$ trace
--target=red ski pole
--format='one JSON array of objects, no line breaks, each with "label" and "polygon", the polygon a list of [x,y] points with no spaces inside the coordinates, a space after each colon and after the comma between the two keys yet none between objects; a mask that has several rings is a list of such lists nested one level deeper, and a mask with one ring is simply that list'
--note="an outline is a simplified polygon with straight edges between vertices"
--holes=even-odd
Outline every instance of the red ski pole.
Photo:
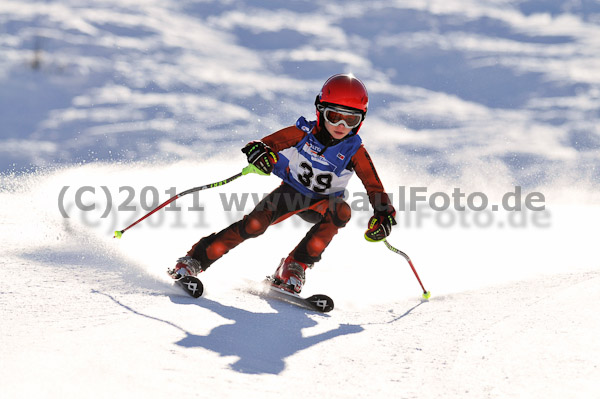
[{"label": "red ski pole", "polygon": [[262,175],[266,175],[252,164],[248,164],[240,173],[218,182],[205,185],[193,188],[182,192],[172,197],[124,229],[115,231],[113,238],[121,238],[124,232],[136,225],[148,217],[177,199],[185,195],[195,192],[215,187],[221,186],[228,183],[233,181],[242,176],[251,173],[256,173]]},{"label": "red ski pole", "polygon": [[407,254],[400,250],[394,247],[385,239],[383,239],[383,241],[387,247],[387,248],[396,253],[399,254],[405,258],[410,266],[420,285],[423,291],[422,295],[423,299],[428,300],[430,297],[430,292],[425,289],[411,260]]}]

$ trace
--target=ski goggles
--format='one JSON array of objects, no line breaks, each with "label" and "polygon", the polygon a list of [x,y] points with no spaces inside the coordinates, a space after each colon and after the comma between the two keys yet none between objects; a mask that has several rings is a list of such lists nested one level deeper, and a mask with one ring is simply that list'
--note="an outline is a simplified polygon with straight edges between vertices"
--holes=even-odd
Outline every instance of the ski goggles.
[{"label": "ski goggles", "polygon": [[325,107],[321,106],[319,110],[322,112],[326,121],[335,126],[342,124],[347,128],[354,128],[360,125],[362,121],[363,117],[362,113],[358,112],[353,112],[331,107]]}]

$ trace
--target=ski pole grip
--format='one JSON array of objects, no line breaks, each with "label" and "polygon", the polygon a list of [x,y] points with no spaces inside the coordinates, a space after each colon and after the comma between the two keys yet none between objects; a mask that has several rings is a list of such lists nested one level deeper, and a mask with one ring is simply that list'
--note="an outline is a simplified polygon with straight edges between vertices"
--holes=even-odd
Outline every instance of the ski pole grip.
[{"label": "ski pole grip", "polygon": [[262,171],[252,164],[249,164],[245,167],[244,167],[242,171],[242,175],[246,175],[252,173],[253,173],[264,176],[268,176],[268,174]]}]

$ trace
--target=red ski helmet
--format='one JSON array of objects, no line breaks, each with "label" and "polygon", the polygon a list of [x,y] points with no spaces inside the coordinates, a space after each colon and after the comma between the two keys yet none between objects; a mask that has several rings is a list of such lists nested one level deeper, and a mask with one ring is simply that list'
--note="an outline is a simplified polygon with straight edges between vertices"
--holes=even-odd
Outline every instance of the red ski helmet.
[{"label": "red ski helmet", "polygon": [[[317,123],[320,128],[323,117],[319,105],[324,107],[328,105],[340,107],[352,111],[358,111],[362,114],[363,122],[366,115],[368,107],[368,94],[366,88],[362,82],[352,74],[336,74],[328,79],[324,84],[320,92],[315,101],[315,106],[317,106]],[[360,125],[353,129],[354,133],[358,132],[362,124],[362,121]]]}]

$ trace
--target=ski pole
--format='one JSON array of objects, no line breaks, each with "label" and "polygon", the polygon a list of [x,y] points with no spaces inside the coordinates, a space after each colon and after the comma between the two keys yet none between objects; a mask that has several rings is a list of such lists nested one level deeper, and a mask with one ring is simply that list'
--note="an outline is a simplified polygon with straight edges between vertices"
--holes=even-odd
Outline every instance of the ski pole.
[{"label": "ski pole", "polygon": [[423,291],[422,297],[426,300],[430,298],[430,292],[426,290],[422,283],[412,262],[408,255],[402,251],[394,247],[384,238],[383,241],[388,249],[402,256],[406,259],[417,279]]},{"label": "ski pole", "polygon": [[124,232],[142,221],[157,211],[163,208],[177,199],[185,195],[199,191],[224,185],[233,181],[244,175],[251,173],[254,173],[262,175],[267,175],[252,164],[249,164],[240,172],[228,178],[218,182],[197,187],[184,191],[172,197],[133,223],[124,229],[115,231],[113,238],[121,238]]}]

